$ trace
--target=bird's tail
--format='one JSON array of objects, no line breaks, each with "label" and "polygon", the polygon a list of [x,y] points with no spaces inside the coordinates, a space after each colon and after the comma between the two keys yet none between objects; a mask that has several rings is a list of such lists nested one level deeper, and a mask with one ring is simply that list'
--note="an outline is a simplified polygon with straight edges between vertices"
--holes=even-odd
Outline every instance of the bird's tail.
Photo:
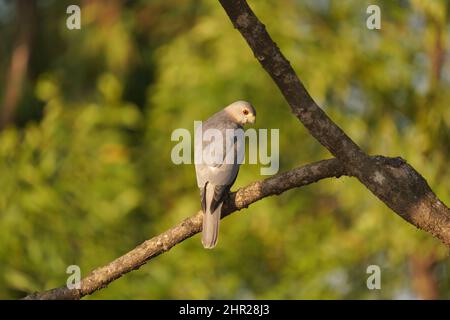
[{"label": "bird's tail", "polygon": [[211,213],[211,205],[214,195],[214,186],[207,183],[205,193],[205,211],[203,215],[203,219],[202,242],[204,248],[211,249],[215,247],[218,241],[219,225],[221,215],[221,211],[222,203]]}]

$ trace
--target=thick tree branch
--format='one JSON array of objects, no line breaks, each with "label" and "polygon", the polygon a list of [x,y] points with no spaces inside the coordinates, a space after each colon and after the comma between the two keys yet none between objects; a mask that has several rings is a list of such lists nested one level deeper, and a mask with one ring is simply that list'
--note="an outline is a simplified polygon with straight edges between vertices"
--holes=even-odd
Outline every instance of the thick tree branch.
[{"label": "thick tree branch", "polygon": [[[434,194],[423,177],[401,158],[369,157],[320,109],[310,96],[288,62],[284,57],[265,29],[244,0],[219,0],[235,26],[247,41],[257,58],[278,86],[290,105],[293,112],[317,140],[329,150],[336,158],[303,166],[261,181],[255,182],[231,194],[224,205],[222,217],[246,207],[260,199],[315,182],[325,178],[347,175],[356,177],[374,194],[402,217],[414,225],[427,231],[450,246],[450,211]],[[177,244],[201,231],[202,212],[199,212],[167,231],[143,243],[134,249],[105,266],[93,271],[81,281],[81,288],[72,290],[62,287],[43,292],[29,295],[24,299],[79,299],[107,286],[111,282],[129,272],[138,268],[153,258],[167,251]]]},{"label": "thick tree branch", "polygon": [[[81,288],[71,290],[64,286],[39,293],[31,294],[23,299],[79,299],[107,286],[108,284],[129,272],[137,269],[150,260],[167,251],[177,244],[201,231],[202,225],[202,213],[201,211],[163,233],[144,242],[132,250],[105,266],[98,268],[93,271],[81,281]],[[345,174],[344,169],[339,160],[335,159],[329,159],[310,164],[282,173],[261,181],[254,182],[236,192],[230,194],[223,208],[222,218],[236,211],[246,208],[253,203],[268,196],[280,194],[290,189],[307,185],[325,178],[338,177]]]},{"label": "thick tree branch", "polygon": [[385,161],[380,158],[367,156],[323,111],[310,96],[288,61],[283,55],[262,24],[255,15],[245,0],[219,0],[232,22],[247,42],[257,59],[272,78],[289,104],[292,111],[315,138],[333,154],[336,158],[340,159],[349,174],[357,178],[375,195],[394,211],[407,221],[439,238],[445,245],[450,246],[450,210],[439,200],[419,173],[401,159]]}]

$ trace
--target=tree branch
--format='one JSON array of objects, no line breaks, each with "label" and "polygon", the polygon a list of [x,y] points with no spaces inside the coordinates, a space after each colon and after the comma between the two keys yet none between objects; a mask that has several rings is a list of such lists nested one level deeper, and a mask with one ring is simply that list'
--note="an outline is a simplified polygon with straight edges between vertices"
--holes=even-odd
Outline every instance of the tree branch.
[{"label": "tree branch", "polygon": [[[320,109],[310,96],[290,65],[266,31],[264,26],[252,12],[245,0],[219,0],[235,26],[247,41],[259,61],[276,83],[290,105],[293,112],[315,138],[334,155],[336,159],[325,160],[300,167],[264,180],[252,183],[229,196],[223,207],[222,218],[255,202],[268,196],[280,194],[290,189],[307,185],[325,178],[347,175],[356,177],[374,194],[403,218],[414,225],[427,231],[450,246],[450,211],[434,194],[423,177],[402,158],[389,158],[381,156],[369,157]],[[81,288],[72,290],[62,287],[29,295],[24,299],[79,299],[100,289],[129,272],[138,268],[153,258],[169,250],[177,244],[201,231],[202,219],[201,211],[167,231],[143,243],[134,249],[105,266],[93,271],[81,281]]]},{"label": "tree branch", "polygon": [[275,82],[289,104],[293,113],[317,140],[342,162],[349,174],[357,178],[376,196],[405,220],[419,228],[423,229],[442,241],[445,245],[450,246],[450,210],[436,196],[430,188],[424,178],[401,158],[387,160],[379,157],[370,157],[361,150],[359,146],[338,127],[313,100],[305,88],[288,61],[283,55],[262,24],[255,15],[245,0],[219,0],[233,24],[245,39],[259,62]]},{"label": "tree branch", "polygon": [[[107,286],[108,284],[129,272],[137,269],[155,257],[169,250],[177,244],[201,231],[202,227],[202,212],[200,211],[194,215],[184,220],[175,226],[161,234],[146,241],[132,250],[103,267],[98,268],[82,279],[80,289],[69,289],[65,286],[38,293],[31,294],[24,298],[28,300],[35,299],[79,299]],[[253,203],[271,195],[278,195],[290,189],[307,185],[325,178],[339,177],[345,174],[344,169],[339,160],[335,159],[330,159],[317,162],[293,169],[287,172],[279,174],[261,181],[254,182],[236,192],[230,194],[223,207],[222,218],[236,211],[246,208]]]}]

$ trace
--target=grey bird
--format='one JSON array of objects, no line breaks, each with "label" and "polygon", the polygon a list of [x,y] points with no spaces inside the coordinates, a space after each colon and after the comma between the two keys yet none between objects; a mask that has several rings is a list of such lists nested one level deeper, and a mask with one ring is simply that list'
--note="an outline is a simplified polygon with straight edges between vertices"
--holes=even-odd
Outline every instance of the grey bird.
[{"label": "grey bird", "polygon": [[[202,242],[204,248],[213,249],[217,244],[222,205],[231,187],[235,181],[239,170],[240,161],[237,156],[242,150],[240,144],[236,138],[226,140],[227,133],[243,130],[243,126],[248,123],[255,124],[256,112],[254,108],[249,102],[243,101],[236,101],[215,114],[207,120],[203,122],[201,127],[197,128],[196,133],[196,137],[203,137],[203,134],[210,129],[215,129],[222,134],[222,141],[214,139],[195,139],[195,148],[196,156],[199,152],[215,154],[211,150],[218,147],[224,151],[216,154],[219,161],[208,161],[203,158],[195,162],[195,166],[198,186],[200,190],[201,203],[203,212],[203,219]],[[221,142],[222,146],[216,144]]]}]

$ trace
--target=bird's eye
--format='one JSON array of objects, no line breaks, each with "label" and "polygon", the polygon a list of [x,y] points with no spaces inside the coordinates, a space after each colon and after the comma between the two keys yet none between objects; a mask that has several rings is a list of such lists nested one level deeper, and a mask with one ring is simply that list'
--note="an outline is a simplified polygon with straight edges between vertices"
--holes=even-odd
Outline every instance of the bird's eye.
[{"label": "bird's eye", "polygon": [[244,115],[248,115],[249,111],[246,109],[244,109],[243,112]]}]

